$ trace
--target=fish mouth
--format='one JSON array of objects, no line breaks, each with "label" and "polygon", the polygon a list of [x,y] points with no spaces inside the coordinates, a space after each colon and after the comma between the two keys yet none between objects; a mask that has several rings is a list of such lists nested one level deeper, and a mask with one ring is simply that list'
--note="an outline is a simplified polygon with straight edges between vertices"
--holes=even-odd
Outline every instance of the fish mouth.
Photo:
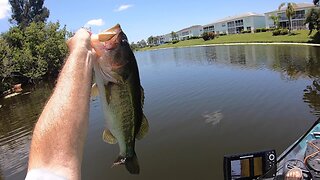
[{"label": "fish mouth", "polygon": [[115,26],[102,32],[98,34],[98,37],[99,41],[103,43],[104,47],[104,49],[109,50],[115,49],[118,45],[123,39],[122,33],[123,34],[121,27],[119,24],[116,24]]},{"label": "fish mouth", "polygon": [[122,44],[129,44],[126,36],[123,32],[120,25],[118,24],[117,24],[111,28],[104,31],[98,34],[92,34],[91,37],[91,44],[94,49],[95,50],[97,55],[100,57],[104,55],[106,51],[112,51],[120,48]]}]

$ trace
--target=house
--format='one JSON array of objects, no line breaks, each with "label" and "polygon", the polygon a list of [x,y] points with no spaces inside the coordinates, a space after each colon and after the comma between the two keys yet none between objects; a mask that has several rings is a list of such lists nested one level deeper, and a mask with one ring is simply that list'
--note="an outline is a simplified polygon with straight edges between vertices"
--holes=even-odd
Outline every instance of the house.
[{"label": "house", "polygon": [[177,35],[179,40],[183,40],[188,39],[192,37],[200,37],[202,35],[203,31],[203,27],[200,25],[196,25],[186,28],[183,29],[176,32]]},{"label": "house", "polygon": [[234,16],[230,16],[212,23],[203,26],[203,31],[206,32],[212,32],[218,34],[230,34],[241,33],[241,31],[253,31],[258,28],[264,28],[265,26],[265,15],[249,12],[247,13],[246,13]]},{"label": "house", "polygon": [[[296,30],[299,29],[307,29],[307,25],[304,24],[306,17],[306,15],[310,9],[315,7],[315,5],[311,3],[296,3],[295,7],[294,5],[295,11],[295,12],[292,18],[291,25],[292,29]],[[265,13],[265,15],[266,27],[269,28],[275,27],[275,25],[273,21],[270,17],[273,15],[275,16],[279,16],[279,21],[280,27],[287,28],[289,25],[289,21],[286,15],[286,11],[287,7],[286,5],[279,10],[277,10]]]}]

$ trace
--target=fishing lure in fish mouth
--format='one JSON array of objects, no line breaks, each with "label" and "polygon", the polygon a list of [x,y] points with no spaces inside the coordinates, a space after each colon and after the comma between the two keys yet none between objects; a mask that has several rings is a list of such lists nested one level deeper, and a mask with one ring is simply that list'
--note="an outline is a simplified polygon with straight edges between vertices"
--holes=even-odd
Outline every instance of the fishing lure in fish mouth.
[{"label": "fishing lure in fish mouth", "polygon": [[129,45],[127,37],[122,30],[119,24],[97,35],[91,35],[91,43],[98,56],[97,60],[94,63],[94,69],[95,83],[92,87],[92,95],[96,97],[99,93],[103,110],[104,117],[107,127],[104,131],[102,136],[104,141],[110,144],[119,144],[120,152],[118,157],[114,162],[112,166],[125,165],[126,169],[132,174],[139,174],[140,168],[135,150],[135,141],[141,139],[147,134],[149,127],[147,119],[142,110],[144,102],[144,91],[140,83],[139,71],[135,57]]},{"label": "fishing lure in fish mouth", "polygon": [[123,158],[113,164],[112,167],[116,167],[114,166],[125,164],[127,158]]}]

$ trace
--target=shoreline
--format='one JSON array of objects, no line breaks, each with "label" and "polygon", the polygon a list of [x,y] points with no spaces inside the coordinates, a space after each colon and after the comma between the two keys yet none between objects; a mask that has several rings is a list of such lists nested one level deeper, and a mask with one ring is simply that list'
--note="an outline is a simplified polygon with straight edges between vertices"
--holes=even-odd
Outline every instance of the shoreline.
[{"label": "shoreline", "polygon": [[166,49],[181,48],[199,47],[203,47],[218,46],[229,46],[246,45],[286,45],[303,46],[309,46],[320,47],[320,44],[310,43],[299,43],[281,42],[264,42],[266,43],[258,42],[248,42],[246,43],[222,43],[212,44],[194,45],[187,46],[173,47],[169,47],[159,48],[147,50],[141,50],[143,51],[138,50],[137,52],[149,51],[162,50]]}]

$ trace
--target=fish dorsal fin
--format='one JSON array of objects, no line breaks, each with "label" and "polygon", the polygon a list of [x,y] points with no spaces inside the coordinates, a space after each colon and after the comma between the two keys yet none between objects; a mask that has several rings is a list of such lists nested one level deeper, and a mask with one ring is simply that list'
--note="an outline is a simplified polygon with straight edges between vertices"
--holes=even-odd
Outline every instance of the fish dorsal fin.
[{"label": "fish dorsal fin", "polygon": [[142,86],[140,86],[141,92],[141,105],[143,108],[145,96],[144,95],[144,90]]},{"label": "fish dorsal fin", "polygon": [[92,86],[91,91],[91,96],[94,97],[98,96],[99,94],[99,92],[98,87],[96,83],[95,82]]},{"label": "fish dorsal fin", "polygon": [[148,133],[149,127],[148,121],[145,116],[144,114],[142,120],[141,125],[139,131],[136,136],[136,139],[140,140]]},{"label": "fish dorsal fin", "polygon": [[108,143],[111,144],[116,144],[117,143],[117,139],[113,136],[109,129],[105,129],[103,133],[103,140]]}]

